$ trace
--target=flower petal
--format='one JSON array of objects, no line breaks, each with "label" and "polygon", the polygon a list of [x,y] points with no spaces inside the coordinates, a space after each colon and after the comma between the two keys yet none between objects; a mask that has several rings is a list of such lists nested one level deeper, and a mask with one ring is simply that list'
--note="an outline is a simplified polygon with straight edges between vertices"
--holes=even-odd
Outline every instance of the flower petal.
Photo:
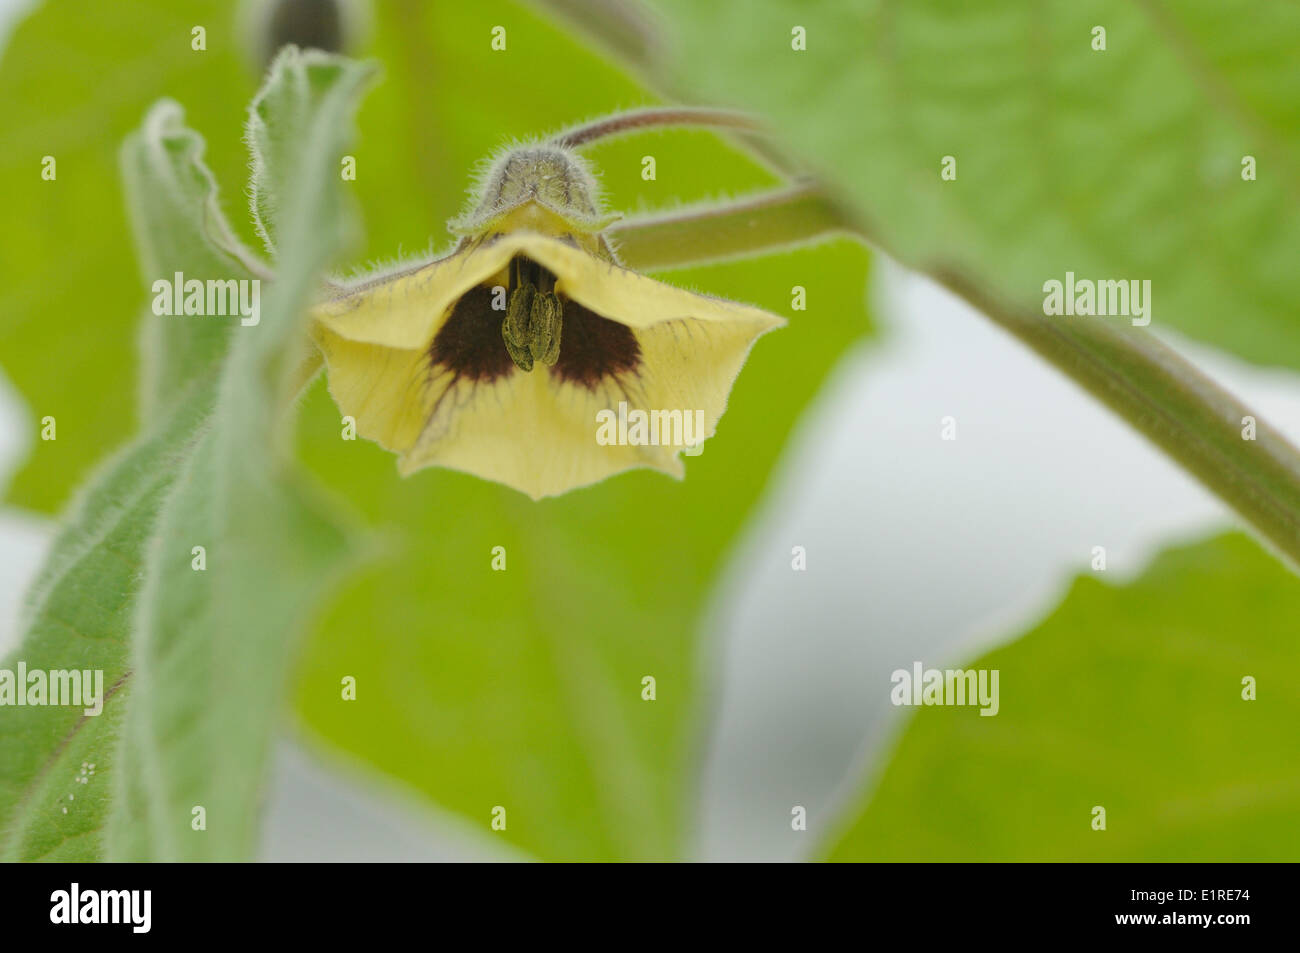
[{"label": "flower petal", "polygon": [[689,317],[702,322],[740,322],[754,325],[758,333],[784,324],[783,319],[757,308],[677,288],[596,257],[560,240],[528,233],[517,236],[517,246],[525,255],[552,271],[558,278],[556,292],[578,301],[595,312],[633,328],[645,328],[666,320]]},{"label": "flower petal", "polygon": [[427,424],[415,445],[401,457],[400,470],[405,475],[427,466],[442,466],[469,472],[513,487],[537,499],[591,484],[628,469],[649,467],[679,478],[683,477],[682,445],[601,444],[597,438],[602,410],[617,413],[621,402],[631,412],[678,414],[677,421],[699,410],[703,432],[692,435],[696,444],[714,435],[734,381],[760,331],[752,323],[708,321],[686,318],[662,322],[635,332],[641,355],[636,369],[606,377],[593,386],[565,380],[557,369],[537,368],[532,373],[517,373],[490,382],[458,381],[438,393]]},{"label": "flower petal", "polygon": [[594,483],[622,470],[650,466],[680,477],[684,472],[675,448],[642,446],[601,446],[596,441],[598,397],[587,390],[569,385],[557,386],[548,373],[517,373],[488,383],[459,380],[446,391],[414,448],[399,459],[399,470],[404,476],[431,465],[459,470],[508,485],[537,499]]},{"label": "flower petal", "polygon": [[470,289],[488,280],[502,270],[519,250],[520,244],[517,240],[502,239],[494,242],[483,242],[408,272],[370,282],[325,301],[313,309],[311,318],[341,338],[398,348],[424,349],[449,313],[452,305]]},{"label": "flower petal", "polygon": [[[313,334],[328,364],[331,393],[344,414],[354,416],[360,434],[399,454],[399,471],[405,475],[427,466],[451,467],[508,485],[537,498],[556,495],[632,468],[649,467],[682,477],[681,446],[598,442],[601,411],[673,414],[702,420],[702,432],[690,434],[695,444],[714,434],[735,378],[758,335],[785,322],[759,309],[675,288],[608,262],[562,240],[524,231],[491,239],[411,272],[380,281],[324,303],[314,311]],[[507,361],[487,362],[494,341],[475,342],[447,324],[456,302],[457,321],[478,321],[487,306],[466,293],[499,275],[516,254],[528,257],[557,275],[556,290],[569,300],[567,359],[562,332],[559,363],[524,373]],[[448,336],[461,349],[459,361],[438,362]],[[602,362],[598,349],[617,342],[617,358]],[[609,321],[630,329],[615,335]]]},{"label": "flower petal", "polygon": [[428,361],[424,351],[394,348],[345,338],[324,327],[317,327],[312,334],[327,364],[329,391],[343,415],[354,417],[359,434],[394,452],[403,453],[415,443],[427,422],[433,398],[427,386]]}]

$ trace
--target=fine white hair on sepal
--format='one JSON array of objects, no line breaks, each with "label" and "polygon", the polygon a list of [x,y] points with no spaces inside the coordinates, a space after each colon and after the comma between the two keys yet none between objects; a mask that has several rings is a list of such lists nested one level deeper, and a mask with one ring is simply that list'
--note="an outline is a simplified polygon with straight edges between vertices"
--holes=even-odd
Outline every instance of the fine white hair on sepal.
[{"label": "fine white hair on sepal", "polygon": [[434,241],[432,238],[423,251],[405,254],[399,249],[395,255],[372,259],[366,262],[355,265],[345,272],[328,275],[329,283],[341,290],[352,290],[361,286],[375,283],[422,267],[440,259],[454,250],[454,246],[446,248],[440,252],[435,251]]},{"label": "fine white hair on sepal", "polygon": [[512,139],[474,166],[468,191],[468,203],[463,213],[447,224],[454,233],[471,233],[526,198],[531,198],[573,222],[595,229],[607,223],[608,217],[604,211],[604,192],[591,164],[574,150],[540,138]]}]

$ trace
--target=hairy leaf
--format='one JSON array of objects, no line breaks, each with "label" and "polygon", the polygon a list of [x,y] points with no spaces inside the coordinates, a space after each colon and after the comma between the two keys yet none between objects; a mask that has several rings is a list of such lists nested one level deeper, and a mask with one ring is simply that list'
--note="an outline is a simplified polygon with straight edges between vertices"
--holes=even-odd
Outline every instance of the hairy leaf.
[{"label": "hairy leaf", "polygon": [[[245,859],[255,852],[260,800],[274,728],[282,709],[283,686],[295,636],[316,597],[332,582],[348,550],[348,538],[320,501],[306,495],[276,447],[287,354],[295,353],[303,310],[341,236],[338,202],[324,197],[334,185],[334,159],[346,139],[357,98],[372,71],[343,59],[286,49],[277,60],[251,110],[274,113],[280,140],[274,162],[286,249],[259,324],[239,328],[234,337],[210,424],[162,510],[157,535],[149,550],[132,651],[133,702],[126,718],[120,795],[107,832],[109,857],[117,860]],[[195,568],[194,547],[203,547],[203,568]],[[268,168],[267,156],[257,155],[255,168]]]}]

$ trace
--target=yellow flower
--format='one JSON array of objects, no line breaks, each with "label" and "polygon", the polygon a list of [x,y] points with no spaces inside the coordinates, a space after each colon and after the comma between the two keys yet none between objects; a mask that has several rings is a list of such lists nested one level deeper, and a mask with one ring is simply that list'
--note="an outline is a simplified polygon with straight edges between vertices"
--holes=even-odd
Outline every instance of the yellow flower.
[{"label": "yellow flower", "polygon": [[508,152],[487,174],[480,205],[451,226],[463,236],[453,252],[440,260],[348,289],[313,309],[310,332],[326,363],[330,392],[344,415],[354,417],[358,433],[398,454],[403,476],[428,466],[450,467],[506,484],[536,499],[569,491],[634,467],[651,467],[682,478],[681,452],[714,434],[734,380],[758,335],[785,322],[781,318],[755,308],[676,288],[622,268],[603,231],[611,219],[601,213],[592,176],[576,154],[556,146],[537,146]]}]

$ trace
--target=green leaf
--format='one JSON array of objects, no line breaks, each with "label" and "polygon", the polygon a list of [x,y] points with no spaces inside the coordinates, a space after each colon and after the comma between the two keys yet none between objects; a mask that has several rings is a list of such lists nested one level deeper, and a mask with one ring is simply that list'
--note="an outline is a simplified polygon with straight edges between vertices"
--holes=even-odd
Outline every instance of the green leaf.
[{"label": "green leaf", "polygon": [[[249,253],[239,245],[219,206],[216,181],[202,159],[206,144],[199,134],[184,126],[184,112],[178,104],[164,99],[150,110],[141,129],[126,138],[121,153],[122,174],[145,286],[162,279],[172,284],[178,274],[186,279],[240,280],[254,277],[242,264]],[[141,389],[142,414],[147,420],[172,401],[191,379],[215,370],[225,355],[232,322],[154,313],[151,307],[142,318],[143,367]],[[229,254],[221,249],[240,249],[244,257]]]},{"label": "green leaf", "polygon": [[[127,860],[239,860],[255,853],[261,790],[295,636],[319,594],[334,583],[350,547],[348,536],[320,501],[308,495],[277,449],[283,380],[300,334],[300,320],[318,275],[336,252],[341,235],[338,202],[327,195],[336,185],[334,158],[344,145],[357,99],[373,70],[339,58],[287,49],[279,56],[249,113],[275,125],[275,157],[257,154],[265,139],[251,138],[255,168],[274,170],[285,247],[259,323],[236,331],[211,422],[160,515],[157,537],[149,551],[132,653],[133,701],[125,726],[120,792],[106,837],[109,858]],[[196,571],[193,548],[203,546],[204,567]]]},{"label": "green leaf", "polygon": [[[317,127],[322,122],[341,122],[338,102],[329,98],[337,94],[338,78],[325,60],[316,60],[311,52],[303,55],[304,68],[292,73],[281,70],[263,86],[250,107],[244,136],[249,148],[251,171],[248,191],[254,226],[269,250],[275,251],[276,239],[284,230],[280,212],[294,196],[300,204],[317,204],[315,226],[335,229],[336,235],[323,235],[314,230],[287,236],[294,241],[324,242],[330,248],[343,244],[346,221],[341,209],[342,189],[326,187],[325,180],[339,181],[336,174],[343,144],[336,131]],[[306,180],[301,162],[304,141],[319,148],[334,150],[309,167],[320,175],[320,181]],[[293,247],[291,254],[301,254],[301,250]]]},{"label": "green leaf", "polygon": [[[1300,581],[1243,534],[1230,534],[1162,553],[1133,583],[1112,586],[1086,576],[1076,581],[1059,609],[1019,640],[960,667],[999,670],[999,714],[985,718],[973,707],[917,707],[873,793],[853,810],[847,829],[827,846],[834,861],[1294,861],[1300,858],[1300,840],[1294,820],[1300,810],[1300,766],[1294,751],[1300,704],[1291,676],[1300,663],[1293,627],[1300,612]],[[1243,678],[1257,681],[1257,700],[1243,700]],[[1092,830],[1093,808],[1105,808],[1106,830]]]},{"label": "green leaf", "polygon": [[[1300,367],[1300,322],[1295,321],[1291,280],[1300,227],[1300,6],[1272,5],[1268,16],[1248,16],[1216,0],[1170,3],[993,0],[961,6],[942,0],[862,3],[816,0],[792,8],[782,0],[702,4],[688,0],[657,0],[669,26],[662,60],[646,61],[646,70],[690,100],[747,106],[767,118],[782,141],[846,191],[889,254],[912,266],[980,278],[1010,307],[1042,308],[1044,282],[1071,273],[1089,279],[1150,279],[1154,327],[1181,331],[1260,363]],[[944,156],[956,158],[957,179],[945,182],[939,174]],[[1242,180],[1244,156],[1257,159],[1257,181]],[[1093,50],[1093,27],[1106,28],[1106,51]],[[806,29],[806,50],[792,49],[794,27]]]},{"label": "green leaf", "polygon": [[[29,671],[102,671],[103,713],[85,717],[82,707],[7,707],[0,723],[0,860],[94,860],[100,856],[100,837],[114,776],[116,737],[128,692],[128,649],[134,600],[150,534],[159,508],[174,480],[177,462],[210,409],[214,388],[213,375],[194,381],[188,393],[177,398],[170,417],[161,421],[156,431],[106,464],[65,518],[43,568],[29,592],[20,645],[0,666],[13,673],[21,660]],[[81,764],[94,764],[94,775],[80,771]]]},{"label": "green leaf", "polygon": [[[157,515],[216,400],[218,370],[226,349],[228,325],[220,320],[148,315],[144,319],[143,343],[153,369],[142,388],[153,428],[101,469],[66,517],[45,564],[28,593],[21,646],[1,668],[13,671],[20,660],[31,670],[101,671],[106,699],[102,715],[83,717],[82,709],[50,706],[5,709],[0,767],[0,857],[8,859],[97,859],[116,767],[116,739],[130,692],[129,642],[138,584]],[[202,160],[203,140],[183,125],[180,107],[164,100],[149,112],[141,129],[127,138],[120,152],[147,284],[183,269],[192,275],[225,276],[233,264],[212,242],[212,234],[229,234],[217,207],[215,182]]]},{"label": "green leaf", "polygon": [[[221,319],[147,315],[145,341],[157,369],[146,390],[159,418],[158,428],[108,467],[69,518],[30,594],[24,640],[6,668],[101,670],[108,697],[103,715],[83,717],[79,710],[51,706],[15,708],[4,724],[4,770],[0,777],[0,857],[62,859],[96,857],[113,779],[137,793],[138,755],[158,756],[135,723],[165,700],[185,696],[194,676],[184,671],[162,691],[155,687],[159,662],[169,660],[152,641],[135,649],[135,675],[129,670],[128,649],[138,578],[144,568],[151,598],[145,598],[145,633],[153,639],[183,631],[173,647],[194,652],[195,639],[210,635],[188,613],[202,611],[211,593],[197,593],[188,549],[182,555],[180,581],[156,575],[159,549],[200,522],[205,540],[224,534],[239,565],[280,598],[261,601],[247,578],[236,581],[238,595],[221,597],[257,618],[242,629],[252,641],[224,638],[222,658],[261,690],[226,697],[241,706],[246,731],[225,733],[240,769],[255,772],[256,757],[243,757],[267,737],[283,672],[288,633],[340,548],[339,533],[267,458],[275,410],[272,366],[287,349],[312,277],[323,264],[339,235],[317,216],[327,174],[286,150],[285,161],[298,163],[301,185],[287,191],[296,210],[295,256],[268,300],[268,320],[239,337],[222,384],[224,410],[209,422],[218,393],[216,376],[231,334]],[[202,160],[202,138],[182,125],[180,107],[165,101],[150,111],[141,130],[127,139],[121,156],[147,280],[179,270],[196,277],[248,278],[212,239],[234,246],[215,201],[215,181]],[[298,105],[317,125],[304,131],[298,149],[328,148],[340,139],[352,97],[365,74],[360,68],[309,59],[297,71],[312,78],[325,103]],[[128,725],[134,748],[124,778],[113,749],[128,694],[137,700]],[[173,772],[185,772],[191,761],[176,757],[149,781],[165,787]],[[170,633],[151,623],[149,610],[172,614]],[[213,507],[213,497],[222,494],[239,501],[228,510]],[[248,827],[256,792],[241,807]],[[229,572],[213,571],[214,584],[230,584]],[[239,648],[254,649],[252,659],[235,657]],[[77,770],[78,763],[95,764],[94,775]],[[159,540],[150,537],[163,507]],[[228,481],[248,481],[231,495]],[[269,542],[258,542],[268,527],[275,527]],[[234,850],[242,842],[235,837],[222,846]],[[179,492],[172,487],[183,467]]]}]

